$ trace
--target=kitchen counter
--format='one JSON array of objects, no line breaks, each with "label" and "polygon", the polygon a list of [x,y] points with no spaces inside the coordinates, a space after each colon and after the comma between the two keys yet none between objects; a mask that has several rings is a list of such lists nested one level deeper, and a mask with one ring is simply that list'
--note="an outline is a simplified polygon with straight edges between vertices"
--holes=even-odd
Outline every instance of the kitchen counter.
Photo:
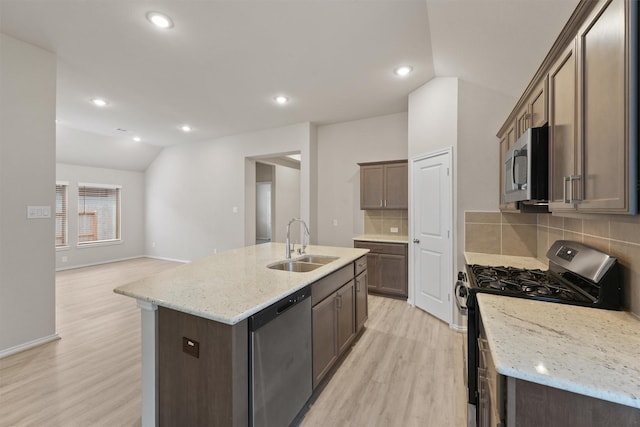
[{"label": "kitchen counter", "polygon": [[379,242],[386,243],[401,243],[408,244],[408,235],[388,235],[368,234],[364,234],[366,235],[361,235],[353,238],[354,241]]},{"label": "kitchen counter", "polygon": [[640,359],[637,354],[640,347],[640,320],[628,312],[614,311],[479,293],[477,298],[491,353],[498,373],[504,375],[640,409]]},{"label": "kitchen counter", "polygon": [[[226,324],[233,325],[304,287],[331,273],[366,254],[368,250],[362,249],[316,246],[308,246],[306,250],[307,254],[338,257],[338,259],[310,272],[290,272],[270,269],[266,266],[285,259],[285,243],[267,243],[222,252],[116,288],[114,292],[156,305],[169,308]],[[299,257],[292,255],[292,259]]]},{"label": "kitchen counter", "polygon": [[469,252],[464,252],[465,260],[467,265],[475,264],[487,266],[509,266],[518,268],[548,270],[548,263],[542,261],[536,258],[532,257],[515,256],[492,254]]}]

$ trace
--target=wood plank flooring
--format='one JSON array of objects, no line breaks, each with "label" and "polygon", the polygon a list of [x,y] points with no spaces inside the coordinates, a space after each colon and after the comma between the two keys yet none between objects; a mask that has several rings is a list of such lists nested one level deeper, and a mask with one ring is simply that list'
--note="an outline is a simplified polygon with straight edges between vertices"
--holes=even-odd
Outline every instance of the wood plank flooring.
[{"label": "wood plank flooring", "polygon": [[[0,426],[48,426],[52,427],[95,426],[140,426],[141,387],[140,382],[140,316],[134,300],[113,293],[112,289],[121,284],[173,267],[176,263],[145,258],[61,272],[56,274],[57,330],[62,339],[0,360]],[[309,409],[302,422],[302,427],[327,426],[410,426],[459,427],[466,426],[466,405],[463,372],[463,336],[429,315],[401,301],[370,296],[367,329]]]}]

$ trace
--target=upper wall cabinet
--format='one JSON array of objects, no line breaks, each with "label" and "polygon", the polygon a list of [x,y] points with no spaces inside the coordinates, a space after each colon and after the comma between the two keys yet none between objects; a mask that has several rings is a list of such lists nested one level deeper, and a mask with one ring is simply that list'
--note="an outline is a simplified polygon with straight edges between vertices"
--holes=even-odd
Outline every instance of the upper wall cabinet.
[{"label": "upper wall cabinet", "polygon": [[394,209],[408,209],[408,165],[407,160],[399,160],[401,161],[385,162],[360,163],[360,209],[365,210]]},{"label": "upper wall cabinet", "polygon": [[566,211],[586,213],[621,214],[636,214],[638,201],[638,55],[638,0],[581,0],[565,27],[514,110],[498,133],[501,142],[500,155],[505,150],[503,142],[506,130],[515,125],[516,135],[520,135],[528,128],[549,123],[549,210],[557,212]]},{"label": "upper wall cabinet", "polygon": [[553,84],[550,106],[552,113],[550,128],[550,207],[552,211],[574,211],[594,213],[635,213],[637,206],[636,158],[637,133],[630,125],[637,120],[637,87],[634,82],[637,78],[637,62],[636,52],[630,49],[636,38],[637,25],[631,26],[632,7],[637,7],[637,1],[613,0],[600,0],[580,28],[574,41],[549,74]]},{"label": "upper wall cabinet", "polygon": [[520,109],[516,117],[516,138],[522,135],[528,128],[535,127],[540,127],[548,123],[548,110],[547,95],[548,91],[547,86],[547,80],[546,75],[534,88],[527,98],[526,102],[524,104]]}]

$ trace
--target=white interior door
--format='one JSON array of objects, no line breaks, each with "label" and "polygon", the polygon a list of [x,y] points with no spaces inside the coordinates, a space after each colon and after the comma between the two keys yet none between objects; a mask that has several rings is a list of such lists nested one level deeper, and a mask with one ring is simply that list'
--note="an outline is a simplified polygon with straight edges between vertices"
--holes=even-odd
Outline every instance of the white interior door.
[{"label": "white interior door", "polygon": [[272,182],[258,182],[256,185],[256,243],[262,243],[272,241]]},{"label": "white interior door", "polygon": [[452,249],[452,177],[451,166],[452,150],[443,151],[412,160],[412,200],[412,213],[413,223],[411,240],[413,255],[412,260],[414,296],[416,306],[450,324],[452,320],[452,311],[451,296],[453,284],[452,261],[453,256]]}]

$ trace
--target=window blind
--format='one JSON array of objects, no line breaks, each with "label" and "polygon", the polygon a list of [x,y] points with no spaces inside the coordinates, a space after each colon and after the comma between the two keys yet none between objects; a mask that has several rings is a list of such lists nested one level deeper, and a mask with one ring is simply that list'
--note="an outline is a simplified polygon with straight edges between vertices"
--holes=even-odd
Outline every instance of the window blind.
[{"label": "window blind", "polygon": [[79,184],[78,191],[78,244],[84,244],[105,241],[120,240],[120,187],[111,185],[89,184]]},{"label": "window blind", "polygon": [[55,241],[56,247],[67,246],[68,244],[68,225],[67,192],[68,185],[57,182],[56,187],[56,204],[55,227]]}]

